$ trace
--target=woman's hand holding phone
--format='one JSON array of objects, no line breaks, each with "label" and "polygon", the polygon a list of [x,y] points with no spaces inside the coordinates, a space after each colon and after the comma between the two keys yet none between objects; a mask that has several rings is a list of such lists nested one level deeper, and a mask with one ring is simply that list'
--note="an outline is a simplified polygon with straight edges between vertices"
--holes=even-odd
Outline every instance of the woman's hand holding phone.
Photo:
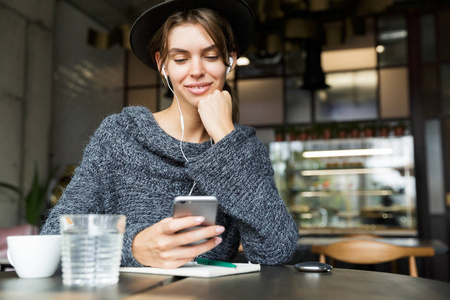
[{"label": "woman's hand holding phone", "polygon": [[[205,221],[203,217],[190,216],[176,219],[170,218],[164,219],[136,235],[132,245],[132,251],[134,256],[137,261],[146,266],[162,268],[176,268],[190,261],[199,255],[212,249],[221,243],[222,239],[216,236],[224,232],[225,227],[216,225],[204,227],[194,230],[178,233],[181,230],[201,225]],[[190,246],[184,246],[190,244],[207,238],[207,242]]]},{"label": "woman's hand holding phone", "polygon": [[[175,200],[175,209],[174,216],[177,218],[166,218],[137,234],[133,241],[132,248],[133,255],[137,261],[146,266],[165,268],[176,268],[190,261],[199,255],[212,249],[221,243],[222,239],[217,236],[224,232],[225,228],[223,226],[215,225],[215,211],[216,207],[209,202],[210,206],[205,205],[201,205],[190,196],[186,202],[186,197],[179,197],[182,199]],[[188,230],[193,227],[198,227],[194,230]],[[207,216],[207,221],[202,214]],[[210,226],[204,226],[206,222]],[[198,213],[201,211],[205,213]]]}]

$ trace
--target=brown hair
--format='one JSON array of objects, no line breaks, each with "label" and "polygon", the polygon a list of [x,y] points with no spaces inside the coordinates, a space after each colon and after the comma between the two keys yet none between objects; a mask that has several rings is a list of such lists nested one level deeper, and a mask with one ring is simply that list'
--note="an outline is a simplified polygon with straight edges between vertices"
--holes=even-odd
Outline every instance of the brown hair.
[{"label": "brown hair", "polygon": [[[149,45],[149,50],[151,57],[156,65],[158,65],[155,58],[155,53],[160,52],[161,65],[164,63],[168,55],[168,37],[171,30],[175,27],[184,24],[200,24],[212,39],[217,47],[220,57],[228,68],[229,65],[228,58],[232,52],[237,52],[237,47],[234,41],[234,36],[228,21],[210,9],[200,8],[177,12],[171,15],[161,27],[150,42]],[[237,123],[239,119],[239,103],[235,91],[226,82],[223,89],[229,92],[232,98],[232,117],[233,123]]]}]

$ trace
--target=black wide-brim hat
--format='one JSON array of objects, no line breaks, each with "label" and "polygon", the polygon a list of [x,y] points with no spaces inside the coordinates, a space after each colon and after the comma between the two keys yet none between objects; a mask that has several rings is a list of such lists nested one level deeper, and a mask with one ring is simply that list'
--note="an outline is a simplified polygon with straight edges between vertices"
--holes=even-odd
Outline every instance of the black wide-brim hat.
[{"label": "black wide-brim hat", "polygon": [[170,15],[175,12],[196,8],[207,8],[216,12],[227,20],[232,28],[236,44],[238,48],[238,58],[246,50],[252,40],[255,20],[254,14],[248,4],[242,0],[165,0],[165,1],[153,6],[144,12],[134,23],[130,32],[130,45],[137,58],[141,60],[146,65],[153,69],[157,69],[149,52],[148,46],[153,37]]}]

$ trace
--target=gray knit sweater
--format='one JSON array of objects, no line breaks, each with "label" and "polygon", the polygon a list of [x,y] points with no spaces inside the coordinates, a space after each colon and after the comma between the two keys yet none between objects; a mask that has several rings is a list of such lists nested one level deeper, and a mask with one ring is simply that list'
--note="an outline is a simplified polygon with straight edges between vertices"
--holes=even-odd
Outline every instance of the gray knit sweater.
[{"label": "gray knit sweater", "polygon": [[185,161],[180,150],[179,141],[165,133],[159,126],[148,109],[141,107],[127,107],[119,114],[113,115],[105,119],[87,146],[81,163],[58,203],[51,211],[40,234],[59,234],[59,214],[125,214],[127,221],[121,264],[125,266],[142,266],[132,255],[131,247],[133,238],[141,231],[164,218],[172,216],[174,197],[188,194],[195,179],[196,185],[192,195],[215,195],[219,201],[217,224],[223,225],[226,229],[222,236],[223,242],[213,249],[200,256],[208,258],[226,261],[232,260],[236,255],[241,241],[247,258],[251,262],[271,265],[284,264],[293,256],[298,240],[298,228],[288,213],[285,204],[279,196],[273,178],[273,170],[264,145],[256,138],[254,129],[240,125],[235,125],[235,130],[217,143],[211,146],[210,142],[200,143],[183,143],[183,150],[190,163]]}]

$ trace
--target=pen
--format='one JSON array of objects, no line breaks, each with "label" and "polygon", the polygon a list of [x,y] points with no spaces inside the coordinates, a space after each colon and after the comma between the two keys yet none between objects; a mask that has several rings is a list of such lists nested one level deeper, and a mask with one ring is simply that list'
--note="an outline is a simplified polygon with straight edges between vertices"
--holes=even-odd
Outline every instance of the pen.
[{"label": "pen", "polygon": [[207,265],[219,266],[223,267],[232,268],[234,268],[238,267],[234,264],[226,262],[213,260],[202,258],[198,258],[197,261],[198,264]]}]

